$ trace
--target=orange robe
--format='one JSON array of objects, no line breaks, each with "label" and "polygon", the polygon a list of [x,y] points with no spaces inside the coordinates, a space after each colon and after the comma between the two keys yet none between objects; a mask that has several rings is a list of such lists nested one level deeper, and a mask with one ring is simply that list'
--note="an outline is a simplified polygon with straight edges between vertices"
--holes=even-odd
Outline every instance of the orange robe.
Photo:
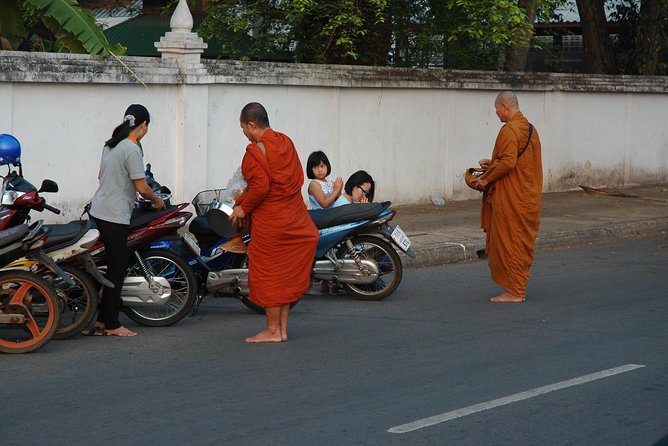
[{"label": "orange robe", "polygon": [[482,177],[488,180],[490,184],[488,191],[484,194],[481,215],[481,225],[486,234],[486,247],[492,279],[505,290],[515,296],[524,298],[529,277],[529,272],[534,256],[534,246],[540,223],[540,208],[543,178],[542,173],[541,146],[538,131],[534,128],[531,140],[525,152],[518,159],[518,153],[526,146],[529,130],[529,123],[521,112],[517,112],[500,130],[494,146],[491,165]]},{"label": "orange robe", "polygon": [[235,201],[251,218],[251,241],[248,248],[249,262],[249,297],[258,304],[267,307],[277,306],[298,300],[309,289],[311,282],[310,276],[318,240],[318,231],[309,215],[301,193],[304,178],[303,169],[294,145],[288,136],[269,129],[260,138],[266,149],[266,157],[257,144],[248,144],[242,163],[242,173],[248,184],[248,189]]}]

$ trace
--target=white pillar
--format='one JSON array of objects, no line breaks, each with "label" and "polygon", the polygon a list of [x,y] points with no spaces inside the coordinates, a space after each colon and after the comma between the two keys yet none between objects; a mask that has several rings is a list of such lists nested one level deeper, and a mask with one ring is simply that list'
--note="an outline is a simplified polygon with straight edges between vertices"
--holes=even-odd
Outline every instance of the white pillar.
[{"label": "white pillar", "polygon": [[161,54],[163,60],[170,59],[176,61],[178,66],[186,73],[198,70],[202,68],[200,61],[201,54],[209,46],[196,33],[192,32],[193,22],[192,14],[190,12],[186,0],[180,0],[171,18],[170,22],[171,32],[167,32],[160,40],[154,44],[157,49]]}]

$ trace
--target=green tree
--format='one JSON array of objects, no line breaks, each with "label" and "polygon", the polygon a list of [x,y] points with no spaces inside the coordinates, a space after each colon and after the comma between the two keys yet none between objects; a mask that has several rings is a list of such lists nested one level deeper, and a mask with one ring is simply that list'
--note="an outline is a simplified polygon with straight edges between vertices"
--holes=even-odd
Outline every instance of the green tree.
[{"label": "green tree", "polygon": [[[221,53],[229,57],[249,59],[270,55],[279,51],[292,51],[297,61],[319,63],[379,63],[378,57],[372,54],[380,52],[374,40],[382,39],[379,25],[385,21],[386,0],[337,0],[327,1],[305,0],[210,0],[208,14],[197,31],[206,39],[222,42]],[[385,64],[385,53],[381,63]]]},{"label": "green tree", "polygon": [[585,60],[588,72],[596,74],[616,74],[618,71],[612,47],[612,42],[608,26],[605,9],[605,0],[577,0],[577,6],[579,12],[584,46]]},{"label": "green tree", "polygon": [[3,40],[3,50],[14,46],[14,40],[27,38],[25,22],[31,18],[38,18],[53,34],[59,47],[73,53],[86,53],[104,57],[124,54],[125,48],[118,44],[113,45],[108,42],[91,11],[81,7],[76,0],[0,0],[0,36]]}]

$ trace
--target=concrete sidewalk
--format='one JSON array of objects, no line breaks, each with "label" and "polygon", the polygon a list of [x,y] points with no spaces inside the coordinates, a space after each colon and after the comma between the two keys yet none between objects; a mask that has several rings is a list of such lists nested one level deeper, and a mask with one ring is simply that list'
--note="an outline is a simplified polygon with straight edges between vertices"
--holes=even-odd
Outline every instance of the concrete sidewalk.
[{"label": "concrete sidewalk", "polygon": [[[650,186],[601,189],[608,193],[632,196],[621,196],[586,193],[581,189],[577,191],[548,193],[543,194],[540,231],[536,243],[536,249],[540,250],[575,244],[599,242],[616,237],[640,236],[655,233],[668,233],[668,183]],[[477,260],[476,250],[484,247],[485,236],[479,225],[480,199],[466,201],[448,202],[441,206],[430,204],[392,207],[398,212],[392,223],[393,227],[398,224],[410,238],[416,254],[416,260],[403,256],[405,267],[416,267]]]}]

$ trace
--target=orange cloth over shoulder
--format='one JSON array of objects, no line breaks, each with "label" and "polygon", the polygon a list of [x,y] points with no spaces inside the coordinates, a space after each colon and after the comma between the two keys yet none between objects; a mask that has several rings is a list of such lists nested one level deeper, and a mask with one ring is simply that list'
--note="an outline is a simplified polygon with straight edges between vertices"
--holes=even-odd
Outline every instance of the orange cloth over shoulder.
[{"label": "orange cloth over shoulder", "polygon": [[483,177],[492,184],[483,197],[481,216],[481,226],[487,234],[486,248],[492,279],[503,288],[515,296],[524,298],[529,277],[529,272],[534,256],[534,246],[540,223],[540,208],[543,182],[540,138],[535,127],[527,150],[518,158],[518,153],[525,147],[529,134],[529,122],[521,112],[517,112],[501,129],[497,137],[492,156],[492,163]]},{"label": "orange cloth over shoulder", "polygon": [[248,248],[249,262],[249,297],[256,303],[265,307],[277,306],[298,300],[309,289],[311,282],[311,271],[318,240],[318,232],[309,215],[301,193],[304,178],[303,169],[294,145],[288,136],[268,128],[260,140],[266,148],[266,157],[256,143],[248,145],[242,163],[242,173],[248,184],[248,189],[235,201],[251,218],[251,241]]}]

